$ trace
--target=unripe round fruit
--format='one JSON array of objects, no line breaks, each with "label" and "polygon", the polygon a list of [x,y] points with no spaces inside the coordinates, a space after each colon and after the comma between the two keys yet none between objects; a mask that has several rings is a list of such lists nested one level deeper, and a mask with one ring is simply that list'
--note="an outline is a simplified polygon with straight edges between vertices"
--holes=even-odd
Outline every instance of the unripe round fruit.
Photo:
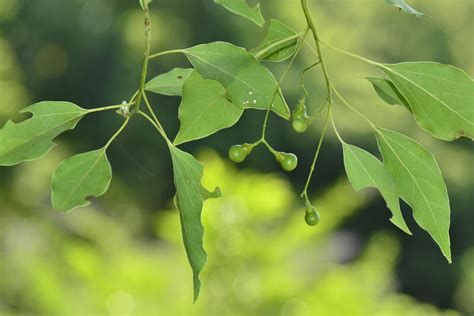
[{"label": "unripe round fruit", "polygon": [[292,120],[303,119],[305,118],[305,113],[300,111],[295,110],[292,114],[291,116]]},{"label": "unripe round fruit", "polygon": [[292,126],[295,131],[299,133],[302,133],[306,131],[308,127],[308,126],[304,119],[300,118],[294,118],[292,122]]},{"label": "unripe round fruit", "polygon": [[314,207],[313,207],[309,205],[306,207],[305,213],[306,211],[305,218],[305,222],[310,226],[314,226],[318,224],[320,220],[320,218],[319,214]]},{"label": "unripe round fruit", "polygon": [[297,156],[291,153],[279,153],[277,156],[277,160],[280,164],[283,170],[287,171],[289,172],[294,170],[297,166],[298,161]]},{"label": "unripe round fruit", "polygon": [[228,155],[230,160],[234,162],[239,163],[244,161],[248,154],[247,155],[246,151],[242,145],[233,145],[229,150]]}]

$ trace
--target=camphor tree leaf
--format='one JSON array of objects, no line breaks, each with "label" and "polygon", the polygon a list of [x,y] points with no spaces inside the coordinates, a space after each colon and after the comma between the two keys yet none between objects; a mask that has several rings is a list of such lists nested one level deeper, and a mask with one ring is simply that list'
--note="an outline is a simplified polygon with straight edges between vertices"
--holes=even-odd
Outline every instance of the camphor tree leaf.
[{"label": "camphor tree leaf", "polygon": [[174,69],[166,73],[157,76],[149,81],[145,86],[145,90],[156,93],[164,95],[173,96],[181,96],[184,83],[193,70],[189,68],[185,69],[181,68],[174,68]]},{"label": "camphor tree leaf", "polygon": [[376,136],[379,148],[382,153],[385,167],[392,176],[396,184],[401,198],[412,207],[415,220],[417,224],[429,233],[439,246],[442,252],[449,262],[451,262],[451,256],[449,230],[450,224],[450,208],[447,190],[439,167],[433,155],[415,141],[399,133],[390,130],[377,128],[376,132]]},{"label": "camphor tree leaf", "polygon": [[380,98],[387,103],[391,105],[400,105],[404,106],[411,112],[410,107],[404,96],[400,93],[392,82],[383,78],[373,77],[366,77],[367,80],[372,83],[375,91]]},{"label": "camphor tree leaf", "polygon": [[52,189],[52,203],[54,209],[62,211],[69,211],[77,207],[89,205],[88,197],[98,197],[104,194],[108,190],[112,177],[112,170],[106,154],[106,148],[76,155],[64,160],[58,167],[53,175],[51,187]]},{"label": "camphor tree leaf", "polygon": [[344,143],[343,148],[345,169],[352,187],[357,191],[369,187],[377,188],[385,200],[393,215],[390,221],[409,235],[411,233],[405,222],[400,209],[398,192],[397,187],[392,177],[384,167],[382,163],[375,157],[366,151],[350,144]]},{"label": "camphor tree leaf", "polygon": [[411,63],[388,64],[379,66],[409,103],[418,124],[438,138],[449,141],[455,140],[461,137],[474,138],[474,81],[462,70],[453,66],[430,62],[409,62]]},{"label": "camphor tree leaf", "polygon": [[210,79],[218,81],[225,87],[228,93],[228,97],[236,106],[244,108],[252,108],[266,110],[272,105],[271,109],[277,114],[286,119],[290,118],[290,111],[280,91],[273,100],[274,93],[278,86],[277,82],[270,71],[265,67],[257,62],[255,58],[243,48],[224,42],[214,42],[212,43],[199,45],[185,50],[184,52],[188,59],[205,79]]},{"label": "camphor tree leaf", "polygon": [[[252,53],[256,53],[263,50],[267,48],[272,44],[274,45],[278,42],[286,38],[296,35],[295,31],[278,20],[272,19],[270,23],[269,28],[267,34],[261,44],[256,48],[252,50]],[[297,48],[298,38],[293,40],[276,46],[268,50],[267,52],[260,56],[259,60],[266,60],[274,62],[281,62],[291,57],[296,53]]]},{"label": "camphor tree leaf", "polygon": [[386,3],[393,6],[397,7],[407,13],[415,15],[417,17],[427,17],[429,16],[416,10],[412,7],[408,5],[405,1],[406,0],[385,0]]},{"label": "camphor tree leaf", "polygon": [[254,7],[250,7],[246,0],[214,0],[214,2],[221,5],[231,12],[246,18],[250,20],[256,24],[261,27],[265,22],[260,10],[260,5],[258,4]]},{"label": "camphor tree leaf", "polygon": [[47,101],[34,104],[21,111],[21,113],[31,113],[32,117],[16,124],[9,120],[0,131],[0,166],[11,166],[24,161],[28,161],[38,159],[45,155],[54,146],[53,139],[62,133],[68,130],[73,129],[82,117],[87,114],[87,110],[68,102]]},{"label": "camphor tree leaf", "polygon": [[224,87],[217,81],[204,79],[197,71],[193,71],[184,84],[183,93],[183,97],[179,109],[179,117],[181,124],[180,129],[174,141],[174,144],[180,144],[188,141],[202,138],[210,135],[221,129],[229,127],[235,124],[241,116],[244,110],[236,106],[226,99],[227,92]]},{"label": "camphor tree leaf", "polygon": [[182,151],[175,147],[171,146],[170,149],[173,165],[174,175],[174,180],[176,188],[175,205],[179,209],[183,239],[187,256],[193,271],[194,295],[194,300],[197,300],[200,290],[200,284],[199,275],[207,260],[207,255],[203,247],[203,239],[204,229],[201,223],[201,214],[204,200],[208,198],[213,198],[220,197],[220,191],[217,187],[213,193],[209,192],[201,185],[201,181],[203,174],[203,167],[193,156],[188,153]]}]

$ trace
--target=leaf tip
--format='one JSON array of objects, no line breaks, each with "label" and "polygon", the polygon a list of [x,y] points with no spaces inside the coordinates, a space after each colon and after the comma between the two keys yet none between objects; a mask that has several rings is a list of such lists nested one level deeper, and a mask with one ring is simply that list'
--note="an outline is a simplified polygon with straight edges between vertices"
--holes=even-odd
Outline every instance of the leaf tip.
[{"label": "leaf tip", "polygon": [[193,280],[193,292],[194,290],[193,299],[193,304],[195,304],[199,297],[201,284],[199,277],[199,273],[194,273]]}]

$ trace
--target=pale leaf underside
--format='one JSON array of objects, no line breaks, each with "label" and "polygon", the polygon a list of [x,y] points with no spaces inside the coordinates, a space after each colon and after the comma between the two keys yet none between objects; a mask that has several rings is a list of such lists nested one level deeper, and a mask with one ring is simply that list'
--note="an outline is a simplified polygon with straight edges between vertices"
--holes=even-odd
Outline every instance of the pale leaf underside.
[{"label": "pale leaf underside", "polygon": [[449,141],[455,140],[461,137],[474,138],[474,81],[462,70],[452,66],[431,62],[413,62],[407,63],[380,65],[380,67],[408,102],[418,124],[438,138]]},{"label": "pale leaf underside", "polygon": [[220,192],[217,188],[213,193],[209,192],[201,186],[201,181],[203,173],[203,167],[193,156],[174,147],[170,147],[171,156],[173,161],[174,179],[176,190],[176,202],[180,215],[183,239],[188,259],[193,271],[194,295],[194,300],[197,300],[200,290],[200,282],[199,275],[207,260],[207,255],[203,247],[203,239],[204,229],[201,223],[201,214],[204,200],[208,198],[220,197]]},{"label": "pale leaf underside", "polygon": [[395,183],[392,177],[384,167],[382,163],[375,157],[366,151],[355,146],[344,143],[343,146],[345,168],[350,182],[353,187],[356,191],[370,187],[377,188],[386,202],[393,215],[391,219],[392,223],[410,235],[411,233],[406,224],[400,209],[398,191]]},{"label": "pale leaf underside", "polygon": [[253,22],[259,26],[263,26],[265,22],[260,10],[260,5],[258,4],[254,7],[250,7],[247,2],[247,0],[214,0],[214,2],[221,5],[231,12],[235,14],[239,15]]},{"label": "pale leaf underside", "polygon": [[446,187],[438,165],[432,154],[415,141],[403,135],[393,131],[385,129],[377,129],[376,132],[377,141],[384,160],[384,166],[392,176],[397,186],[400,197],[412,207],[413,211],[414,217],[419,226],[428,232],[437,243],[448,261],[451,262],[450,240],[449,236],[450,216],[450,208],[448,195]]}]

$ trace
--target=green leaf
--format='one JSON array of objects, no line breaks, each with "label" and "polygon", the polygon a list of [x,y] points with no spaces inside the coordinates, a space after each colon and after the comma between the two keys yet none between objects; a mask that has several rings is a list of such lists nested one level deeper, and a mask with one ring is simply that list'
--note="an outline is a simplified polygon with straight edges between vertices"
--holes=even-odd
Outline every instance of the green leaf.
[{"label": "green leaf", "polygon": [[406,224],[400,209],[398,191],[395,183],[392,177],[384,167],[382,163],[375,157],[368,152],[362,149],[352,145],[344,143],[343,148],[345,169],[352,187],[357,191],[369,187],[377,188],[387,203],[387,207],[391,210],[392,214],[391,222],[405,232],[412,235]]},{"label": "green leaf", "polygon": [[258,4],[254,7],[250,7],[245,0],[214,0],[214,2],[221,5],[231,12],[235,14],[239,15],[250,20],[256,24],[261,27],[265,22],[260,10],[260,5]]},{"label": "green leaf", "polygon": [[29,161],[41,158],[55,145],[52,140],[65,131],[74,128],[79,121],[88,112],[74,104],[68,102],[48,101],[33,104],[20,112],[23,113],[31,113],[32,117],[16,124],[9,120],[0,131],[0,166],[11,166],[24,161]]},{"label": "green leaf", "polygon": [[295,31],[278,20],[272,19],[270,23],[269,28],[267,34],[261,44],[256,48],[252,50],[252,53],[256,53],[268,49],[259,59],[262,60],[266,60],[274,62],[281,62],[291,57],[296,53],[298,40],[296,39],[276,46],[269,49],[269,45],[274,45],[280,41],[286,38],[296,35]]},{"label": "green leaf", "polygon": [[243,113],[243,109],[236,106],[227,100],[225,88],[217,81],[203,79],[197,71],[194,71],[184,83],[183,96],[179,109],[179,117],[181,124],[180,129],[174,141],[174,144],[181,144],[188,141],[202,138],[210,135],[224,128],[230,127],[236,123]]},{"label": "green leaf", "polygon": [[175,203],[180,213],[182,231],[183,239],[188,259],[193,271],[194,295],[194,301],[198,298],[200,287],[199,275],[207,260],[207,255],[203,247],[203,239],[204,229],[201,223],[201,214],[204,200],[208,198],[220,197],[220,191],[217,187],[213,193],[209,192],[201,185],[201,181],[203,174],[203,167],[193,156],[174,147],[170,147],[174,173],[174,180],[176,188],[176,192]]},{"label": "green leaf", "polygon": [[367,80],[371,82],[373,86],[375,91],[380,98],[387,103],[391,105],[400,105],[404,106],[411,112],[410,107],[404,96],[400,93],[392,82],[383,78],[373,77],[366,77]]},{"label": "green leaf", "polygon": [[408,5],[405,1],[406,0],[385,0],[386,3],[393,6],[397,7],[407,13],[415,15],[417,17],[427,17],[429,16],[416,10],[412,7]]},{"label": "green leaf", "polygon": [[418,124],[438,138],[449,141],[463,137],[474,138],[474,81],[462,70],[453,66],[430,62],[409,62],[411,63],[388,64],[379,66],[407,100]]},{"label": "green leaf", "polygon": [[186,56],[204,78],[219,81],[226,89],[228,93],[228,97],[236,106],[244,108],[251,108],[267,110],[270,104],[272,104],[272,110],[285,119],[289,119],[290,115],[289,109],[280,91],[273,100],[274,93],[279,85],[270,71],[265,67],[257,62],[255,58],[243,48],[224,42],[214,42],[212,43],[199,45],[185,50]]},{"label": "green leaf", "polygon": [[107,190],[110,184],[112,177],[112,170],[106,154],[106,148],[76,155],[64,160],[58,167],[53,175],[51,187],[52,189],[52,202],[54,210],[69,211],[77,207],[86,206],[91,203],[86,199],[93,196],[98,197],[104,194]]},{"label": "green leaf", "polygon": [[385,129],[377,129],[376,134],[378,145],[383,156],[385,168],[389,171],[395,181],[401,198],[412,207],[415,219],[419,226],[426,230],[438,244],[442,252],[449,262],[451,262],[450,239],[449,235],[450,217],[450,208],[447,190],[439,167],[433,155],[415,141],[399,133]]},{"label": "green leaf", "polygon": [[145,86],[145,90],[164,95],[173,96],[181,96],[184,83],[193,70],[189,68],[185,69],[179,68],[174,68],[174,69],[166,73],[157,76],[149,81]]}]

